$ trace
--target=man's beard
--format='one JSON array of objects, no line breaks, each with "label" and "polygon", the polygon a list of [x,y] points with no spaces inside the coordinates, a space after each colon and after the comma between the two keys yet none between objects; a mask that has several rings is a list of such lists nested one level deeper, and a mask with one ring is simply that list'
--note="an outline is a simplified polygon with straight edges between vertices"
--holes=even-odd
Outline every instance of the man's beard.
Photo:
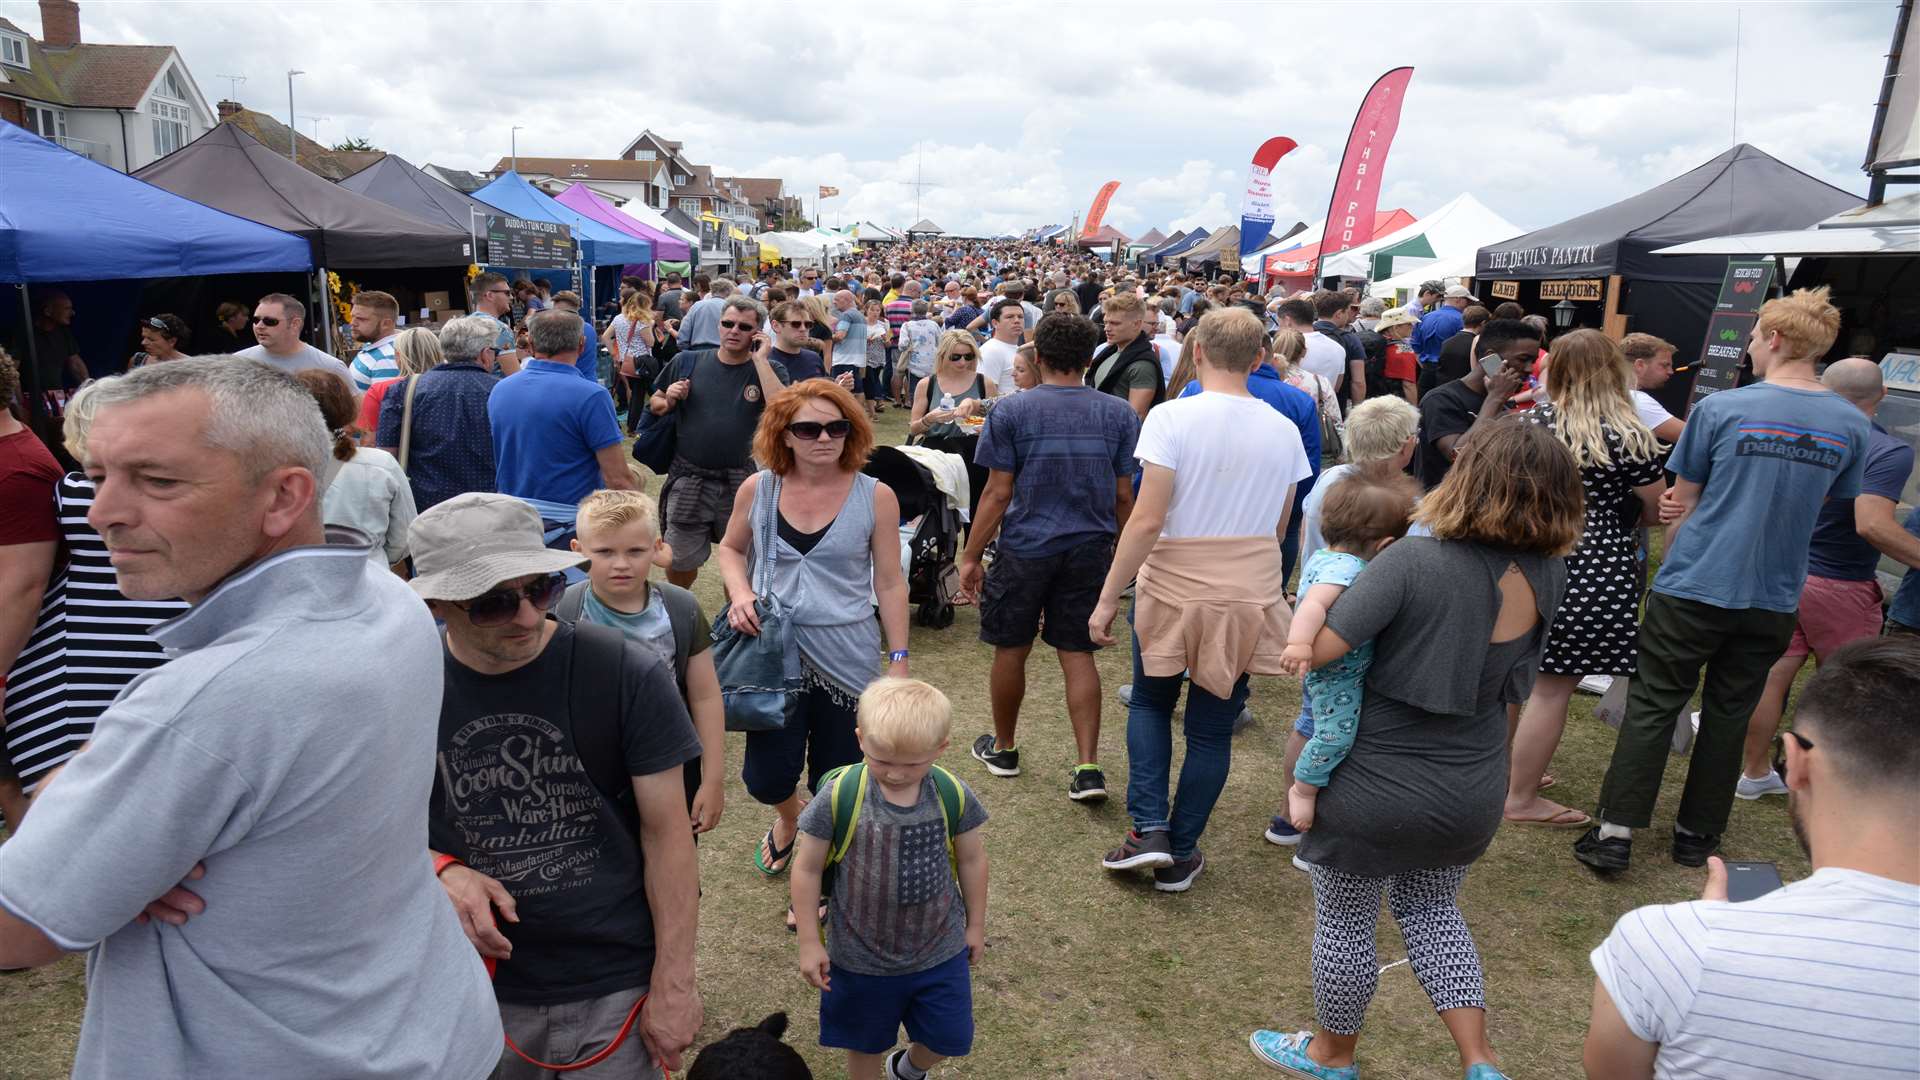
[{"label": "man's beard", "polygon": [[1803,820],[1798,805],[1798,796],[1790,792],[1788,802],[1791,827],[1796,840],[1803,854],[1810,859],[1811,855],[1810,845]]}]

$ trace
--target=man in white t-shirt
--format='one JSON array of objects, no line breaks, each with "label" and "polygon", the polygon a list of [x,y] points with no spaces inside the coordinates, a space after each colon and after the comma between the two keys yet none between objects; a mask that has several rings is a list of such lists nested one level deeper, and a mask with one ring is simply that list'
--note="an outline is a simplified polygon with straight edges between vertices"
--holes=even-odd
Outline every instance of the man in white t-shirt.
[{"label": "man in white t-shirt", "polygon": [[1025,324],[1024,311],[1019,301],[1002,300],[995,303],[988,314],[992,337],[981,346],[978,373],[993,381],[1000,396],[1012,393],[1016,388],[1013,381],[1014,358],[1019,346]]},{"label": "man in white t-shirt", "polygon": [[1632,363],[1636,381],[1633,397],[1638,417],[1664,443],[1671,445],[1677,443],[1685,422],[1671,414],[1648,392],[1662,388],[1672,377],[1675,347],[1661,338],[1648,333],[1631,333],[1621,340],[1621,352]]},{"label": "man in white t-shirt", "polygon": [[[1257,315],[1238,307],[1206,313],[1191,335],[1201,393],[1165,402],[1146,415],[1134,452],[1144,470],[1137,503],[1124,526],[1088,629],[1096,644],[1109,644],[1123,589],[1139,576],[1134,612],[1135,678],[1129,698],[1128,835],[1101,860],[1108,870],[1152,869],[1156,890],[1186,891],[1205,866],[1198,844],[1230,768],[1232,728],[1246,701],[1255,655],[1284,647],[1286,605],[1279,550],[1298,484],[1313,473],[1298,429],[1288,417],[1249,392],[1248,374],[1261,359],[1265,332]],[[1168,800],[1173,713],[1186,680],[1186,756],[1172,800]],[[1151,552],[1154,573],[1141,574]]]},{"label": "man in white t-shirt", "polygon": [[1314,329],[1315,314],[1313,304],[1303,299],[1290,299],[1278,305],[1276,312],[1282,329],[1290,329],[1302,334],[1307,348],[1298,366],[1325,379],[1337,388],[1347,372],[1347,351],[1342,343],[1327,336]]},{"label": "man in white t-shirt", "polygon": [[306,311],[304,303],[289,295],[276,293],[265,295],[258,302],[251,322],[257,345],[240,351],[236,356],[262,361],[288,374],[307,369],[319,369],[333,373],[352,389],[351,372],[344,363],[331,355],[304,342],[301,337]]},{"label": "man in white t-shirt", "polygon": [[[1171,316],[1177,313],[1179,302],[1167,296],[1149,301],[1149,308],[1155,315],[1157,320],[1150,329],[1153,333],[1153,344],[1160,354],[1163,378],[1170,381],[1182,348],[1182,342],[1174,337],[1174,322]],[[1169,394],[1177,394],[1180,388],[1168,386]]]},{"label": "man in white t-shirt", "polygon": [[1792,825],[1815,870],[1811,877],[1750,900],[1727,902],[1763,873],[1713,858],[1701,901],[1639,908],[1623,916],[1590,958],[1598,975],[1583,1063],[1590,1080],[1665,1077],[1793,1078],[1912,1075],[1920,1039],[1920,971],[1914,964],[1914,943],[1920,939],[1920,846],[1914,843],[1920,768],[1920,639],[1899,636],[1862,639],[1836,650],[1802,690],[1793,726],[1784,737]]}]

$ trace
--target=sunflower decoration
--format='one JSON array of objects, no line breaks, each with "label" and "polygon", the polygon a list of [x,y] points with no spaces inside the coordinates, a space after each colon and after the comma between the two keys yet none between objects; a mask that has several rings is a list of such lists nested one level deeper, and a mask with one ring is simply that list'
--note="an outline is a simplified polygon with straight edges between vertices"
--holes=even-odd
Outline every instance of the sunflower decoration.
[{"label": "sunflower decoration", "polygon": [[470,264],[466,272],[466,281],[471,282],[482,273],[482,268],[477,264]]}]

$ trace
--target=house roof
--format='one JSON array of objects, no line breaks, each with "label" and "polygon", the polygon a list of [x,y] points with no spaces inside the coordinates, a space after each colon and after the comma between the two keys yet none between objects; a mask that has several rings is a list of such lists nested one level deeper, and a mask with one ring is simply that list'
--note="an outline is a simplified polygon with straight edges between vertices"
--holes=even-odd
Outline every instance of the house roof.
[{"label": "house roof", "polygon": [[[653,180],[665,167],[662,162],[612,159],[537,157],[520,156],[517,160],[519,172],[524,176],[544,174],[558,179],[618,181],[641,183]],[[503,174],[515,168],[514,159],[502,156],[489,171],[496,175]]]},{"label": "house roof", "polygon": [[476,173],[426,163],[420,168],[436,179],[465,194],[469,194],[486,184],[486,178]]},{"label": "house roof", "polygon": [[736,177],[722,178],[737,187],[744,198],[757,206],[781,198],[783,194],[784,181],[778,178]]},{"label": "house roof", "polygon": [[719,199],[728,198],[714,187],[711,166],[693,166],[689,165],[688,184],[673,186],[672,195],[676,197],[703,197]]},{"label": "house roof", "polygon": [[[354,165],[341,160],[341,156],[309,137],[294,132],[294,138],[297,149],[297,163],[311,172],[328,180],[337,181],[358,171],[370,162]],[[285,154],[290,130],[285,124],[266,114],[250,109],[240,108],[221,117],[222,122],[232,124],[266,147]]]},{"label": "house roof", "polygon": [[173,46],[101,44],[84,43],[63,49],[45,49],[37,39],[7,19],[0,19],[0,27],[27,38],[29,71],[8,66],[0,83],[0,93],[78,108],[137,108],[147,91],[176,52]]}]

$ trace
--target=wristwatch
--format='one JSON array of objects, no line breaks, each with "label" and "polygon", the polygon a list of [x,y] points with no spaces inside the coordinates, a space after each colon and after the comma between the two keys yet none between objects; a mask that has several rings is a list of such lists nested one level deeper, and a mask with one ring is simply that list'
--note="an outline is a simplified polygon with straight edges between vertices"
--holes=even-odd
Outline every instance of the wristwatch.
[{"label": "wristwatch", "polygon": [[887,655],[889,663],[897,663],[905,661],[909,658],[909,651],[905,649],[890,651]]}]

